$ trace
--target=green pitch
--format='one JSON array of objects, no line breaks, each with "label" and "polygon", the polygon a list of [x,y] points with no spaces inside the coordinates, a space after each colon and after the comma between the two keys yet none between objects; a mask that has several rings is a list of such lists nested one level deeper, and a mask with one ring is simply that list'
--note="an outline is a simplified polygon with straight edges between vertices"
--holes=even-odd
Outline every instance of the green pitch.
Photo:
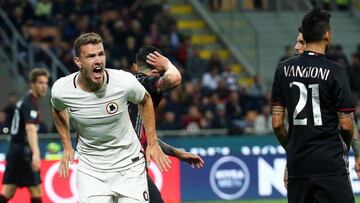
[{"label": "green pitch", "polygon": [[[250,200],[234,201],[203,201],[187,202],[183,202],[186,203],[287,203],[287,200],[285,199],[271,199],[266,200]],[[358,202],[360,203],[360,196],[356,196],[355,198],[356,202]]]}]

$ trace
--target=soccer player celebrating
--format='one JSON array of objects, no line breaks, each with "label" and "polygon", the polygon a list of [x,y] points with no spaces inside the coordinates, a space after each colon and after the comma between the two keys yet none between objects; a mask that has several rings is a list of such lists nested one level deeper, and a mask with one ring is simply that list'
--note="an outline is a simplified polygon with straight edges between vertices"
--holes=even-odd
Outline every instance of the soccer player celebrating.
[{"label": "soccer player celebrating", "polygon": [[150,96],[132,74],[119,70],[107,69],[105,53],[101,37],[95,33],[86,33],[80,35],[75,41],[74,45],[76,56],[74,60],[80,71],[59,79],[53,84],[52,92],[53,118],[63,145],[64,151],[59,170],[60,177],[68,177],[69,162],[73,161],[74,155],[69,132],[69,112],[74,120],[76,125],[78,136],[77,150],[79,154],[78,173],[78,179],[79,199],[81,203],[115,202],[122,203],[148,202],[148,189],[145,168],[145,162],[140,143],[137,138],[129,117],[128,102],[139,104],[140,111],[148,137],[147,141],[146,160],[149,164],[152,157],[161,171],[168,171],[170,161],[163,153],[158,143],[155,127],[155,121],[152,101]]},{"label": "soccer player celebrating", "polygon": [[[349,177],[348,164],[348,151],[353,138],[356,143],[353,147],[354,151],[359,152],[359,135],[354,120],[352,99],[345,69],[339,65],[326,59],[324,55],[331,41],[330,15],[326,10],[314,9],[303,17],[301,31],[306,44],[306,48],[304,53],[284,61],[279,64],[275,74],[272,92],[273,118],[272,122],[275,133],[280,143],[286,149],[289,182],[288,187],[288,202],[304,203],[311,202],[354,202],[354,198]],[[289,131],[284,128],[284,119],[285,107],[288,113]],[[358,164],[359,160],[357,153],[356,170],[360,169]]]},{"label": "soccer player celebrating", "polygon": [[30,71],[29,75],[30,89],[21,100],[17,102],[11,128],[11,140],[9,150],[6,157],[7,162],[3,180],[2,194],[0,196],[0,203],[4,203],[13,197],[17,187],[28,187],[31,197],[31,203],[41,203],[41,194],[42,196],[40,173],[40,161],[41,163],[40,152],[38,141],[37,126],[40,120],[39,109],[39,99],[47,94],[49,75],[48,70],[41,68],[35,68]]}]

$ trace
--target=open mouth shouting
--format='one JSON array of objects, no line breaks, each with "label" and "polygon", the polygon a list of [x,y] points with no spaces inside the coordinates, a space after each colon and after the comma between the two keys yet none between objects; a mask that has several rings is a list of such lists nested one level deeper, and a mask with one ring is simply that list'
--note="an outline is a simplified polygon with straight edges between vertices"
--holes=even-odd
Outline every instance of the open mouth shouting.
[{"label": "open mouth shouting", "polygon": [[93,78],[96,80],[101,80],[103,75],[103,68],[100,66],[98,66],[94,68],[92,74]]}]

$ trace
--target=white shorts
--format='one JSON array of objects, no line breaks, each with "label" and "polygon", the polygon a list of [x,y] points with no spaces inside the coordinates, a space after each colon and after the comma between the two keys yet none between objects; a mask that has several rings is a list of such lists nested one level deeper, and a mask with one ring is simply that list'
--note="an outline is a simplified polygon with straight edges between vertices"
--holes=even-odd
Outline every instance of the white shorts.
[{"label": "white shorts", "polygon": [[78,179],[79,201],[81,203],[97,203],[101,202],[108,203],[148,203],[149,201],[148,187],[147,183],[145,167],[145,163],[143,159],[134,163],[122,171],[116,172],[107,173],[97,172],[93,172],[89,173],[88,171],[84,172],[84,171],[78,168]]}]

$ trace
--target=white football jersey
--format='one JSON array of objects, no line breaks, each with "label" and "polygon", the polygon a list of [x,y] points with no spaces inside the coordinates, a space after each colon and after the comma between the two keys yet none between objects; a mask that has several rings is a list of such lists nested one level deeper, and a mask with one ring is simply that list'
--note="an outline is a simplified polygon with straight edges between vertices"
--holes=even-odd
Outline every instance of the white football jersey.
[{"label": "white football jersey", "polygon": [[54,83],[51,93],[51,101],[54,108],[60,111],[67,109],[71,118],[75,121],[79,138],[78,139],[77,150],[79,154],[79,170],[104,171],[120,171],[133,162],[142,158],[141,147],[130,120],[128,110],[128,101],[137,104],[141,102],[144,97],[146,90],[137,80],[132,74],[121,70],[105,69],[105,81],[103,87],[99,90],[95,92],[88,92],[81,89],[77,83],[79,72],[70,75],[59,79]]}]

